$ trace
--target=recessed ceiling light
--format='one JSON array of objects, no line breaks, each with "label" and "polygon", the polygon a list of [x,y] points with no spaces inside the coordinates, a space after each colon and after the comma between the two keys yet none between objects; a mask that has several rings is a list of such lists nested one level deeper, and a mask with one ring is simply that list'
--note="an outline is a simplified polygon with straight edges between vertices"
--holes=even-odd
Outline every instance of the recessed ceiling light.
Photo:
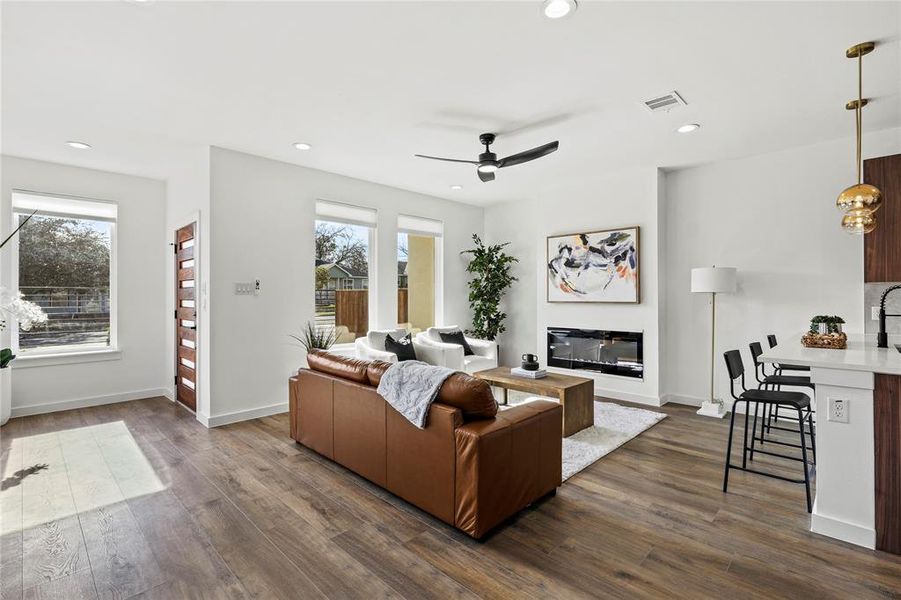
[{"label": "recessed ceiling light", "polygon": [[77,141],[68,141],[64,144],[72,148],[85,150],[93,148],[88,144],[83,142]]},{"label": "recessed ceiling light", "polygon": [[452,190],[459,190],[463,189],[463,186],[458,184],[453,184],[455,185],[451,185],[450,188]]},{"label": "recessed ceiling light", "polygon": [[294,148],[298,150],[309,150],[312,148],[311,144],[302,142],[298,142],[293,144]]},{"label": "recessed ceiling light", "polygon": [[571,14],[577,9],[577,2],[574,0],[545,0],[542,6],[542,9],[545,16],[551,19],[558,19]]},{"label": "recessed ceiling light", "polygon": [[700,124],[691,123],[693,124],[686,124],[679,127],[675,130],[679,133],[688,133],[696,131],[700,128]]}]

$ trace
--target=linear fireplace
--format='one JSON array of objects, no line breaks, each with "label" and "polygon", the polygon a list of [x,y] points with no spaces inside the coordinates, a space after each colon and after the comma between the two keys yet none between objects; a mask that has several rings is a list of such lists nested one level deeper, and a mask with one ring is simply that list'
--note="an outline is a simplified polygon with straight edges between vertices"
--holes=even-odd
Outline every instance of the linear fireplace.
[{"label": "linear fireplace", "polygon": [[590,371],[639,379],[643,379],[643,333],[636,332],[547,327],[547,348],[548,366]]}]

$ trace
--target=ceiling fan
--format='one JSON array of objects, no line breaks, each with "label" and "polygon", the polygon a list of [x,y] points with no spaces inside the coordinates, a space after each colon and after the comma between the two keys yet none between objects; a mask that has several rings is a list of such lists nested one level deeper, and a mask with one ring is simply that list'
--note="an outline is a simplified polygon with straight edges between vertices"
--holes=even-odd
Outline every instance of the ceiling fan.
[{"label": "ceiling fan", "polygon": [[559,146],[559,141],[554,141],[532,149],[500,159],[498,159],[496,154],[490,151],[490,145],[494,143],[496,136],[492,133],[484,133],[479,136],[480,143],[485,146],[485,152],[481,153],[476,161],[440,157],[417,154],[414,156],[428,159],[477,165],[477,173],[482,183],[495,180],[495,173],[498,169],[517,165],[534,160],[556,151]]}]

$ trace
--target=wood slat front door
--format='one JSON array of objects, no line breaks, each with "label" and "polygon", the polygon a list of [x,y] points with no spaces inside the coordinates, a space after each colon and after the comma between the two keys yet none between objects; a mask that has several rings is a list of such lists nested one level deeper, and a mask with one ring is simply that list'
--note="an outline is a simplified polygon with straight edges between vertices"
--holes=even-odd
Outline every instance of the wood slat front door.
[{"label": "wood slat front door", "polygon": [[196,346],[197,342],[196,331],[196,315],[195,266],[195,222],[177,230],[175,238],[176,307],[174,311],[176,352],[175,381],[176,397],[178,401],[191,410],[196,410]]}]

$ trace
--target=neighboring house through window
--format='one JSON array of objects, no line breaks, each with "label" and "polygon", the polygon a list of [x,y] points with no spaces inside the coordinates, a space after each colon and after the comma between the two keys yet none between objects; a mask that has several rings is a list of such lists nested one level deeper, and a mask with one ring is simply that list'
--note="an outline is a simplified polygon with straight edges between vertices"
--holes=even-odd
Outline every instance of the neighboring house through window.
[{"label": "neighboring house through window", "polygon": [[357,337],[364,336],[369,328],[370,317],[374,317],[374,291],[370,289],[369,281],[375,238],[376,210],[325,201],[317,201],[316,206],[317,219],[315,225],[315,321],[318,328],[335,328],[339,335],[338,343],[350,343]]},{"label": "neighboring house through window", "polygon": [[414,331],[423,330],[442,323],[442,298],[443,274],[441,257],[442,249],[443,223],[435,220],[399,214],[397,247],[398,261],[398,324]]}]

